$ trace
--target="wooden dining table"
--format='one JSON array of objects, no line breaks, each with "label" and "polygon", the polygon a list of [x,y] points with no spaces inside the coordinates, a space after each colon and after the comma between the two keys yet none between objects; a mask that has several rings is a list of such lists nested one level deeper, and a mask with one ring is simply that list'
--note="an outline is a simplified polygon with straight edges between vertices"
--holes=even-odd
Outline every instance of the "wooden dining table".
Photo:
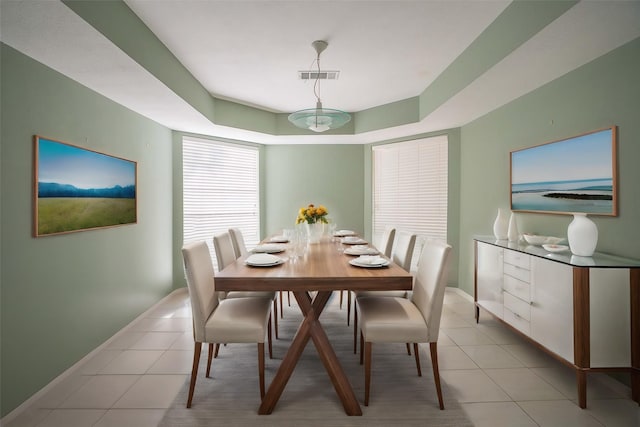
[{"label": "wooden dining table", "polygon": [[279,265],[268,267],[253,267],[245,264],[246,257],[242,257],[219,272],[215,278],[215,286],[217,291],[292,291],[303,316],[297,331],[262,401],[258,412],[263,415],[272,413],[308,342],[312,340],[347,415],[362,415],[361,407],[320,320],[320,316],[326,305],[333,291],[411,290],[412,286],[412,276],[399,266],[393,263],[385,267],[365,268],[350,265],[349,261],[354,258],[339,250],[341,243],[334,242],[328,237],[324,237],[319,243],[309,244],[306,252],[302,257],[293,258],[290,248],[278,255],[287,260]]}]

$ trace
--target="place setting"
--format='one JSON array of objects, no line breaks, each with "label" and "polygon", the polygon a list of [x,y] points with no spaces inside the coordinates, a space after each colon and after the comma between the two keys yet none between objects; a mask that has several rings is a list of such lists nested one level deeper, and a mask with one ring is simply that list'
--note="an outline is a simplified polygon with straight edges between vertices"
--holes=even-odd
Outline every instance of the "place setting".
[{"label": "place setting", "polygon": [[367,245],[353,245],[343,251],[345,254],[354,256],[369,255],[378,255],[379,251],[376,249]]},{"label": "place setting", "polygon": [[349,264],[353,266],[365,268],[377,268],[386,267],[390,265],[390,260],[378,255],[362,255],[358,257],[350,260]]},{"label": "place setting", "polygon": [[250,251],[253,253],[265,253],[269,254],[278,253],[284,252],[286,249],[286,245],[279,243],[267,243],[258,245]]},{"label": "place setting", "polygon": [[279,265],[284,263],[285,261],[284,259],[278,256],[267,253],[257,253],[251,255],[244,261],[246,265],[254,267],[270,267]]},{"label": "place setting", "polygon": [[351,230],[346,230],[342,229],[344,230],[338,230],[333,233],[334,238],[335,237],[339,237],[354,236],[357,234],[355,231]]},{"label": "place setting", "polygon": [[341,243],[349,245],[365,245],[369,242],[357,236],[347,236],[342,238]]}]

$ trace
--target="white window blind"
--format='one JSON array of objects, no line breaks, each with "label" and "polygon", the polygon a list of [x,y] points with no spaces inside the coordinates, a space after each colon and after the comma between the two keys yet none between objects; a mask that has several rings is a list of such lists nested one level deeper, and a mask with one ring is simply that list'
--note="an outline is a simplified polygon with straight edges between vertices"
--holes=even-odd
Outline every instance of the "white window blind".
[{"label": "white window blind", "polygon": [[393,226],[397,229],[414,233],[418,235],[414,256],[414,267],[426,238],[446,241],[447,237],[448,164],[448,139],[446,135],[377,146],[373,146],[373,234],[375,242],[379,242],[386,226]]},{"label": "white window blind", "polygon": [[205,240],[209,246],[214,266],[217,268],[212,239],[215,234],[223,232],[233,227],[240,228],[248,248],[252,248],[259,241],[260,231],[259,190],[259,149],[254,147],[209,140],[184,137],[183,142],[183,243]]}]

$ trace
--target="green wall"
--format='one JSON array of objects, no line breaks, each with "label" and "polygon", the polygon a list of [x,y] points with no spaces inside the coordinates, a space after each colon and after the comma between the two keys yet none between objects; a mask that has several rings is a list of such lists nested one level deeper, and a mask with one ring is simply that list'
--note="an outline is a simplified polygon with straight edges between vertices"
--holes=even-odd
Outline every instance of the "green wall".
[{"label": "green wall", "polygon": [[[3,44],[1,48],[2,73],[1,78],[1,233],[1,416],[6,414],[106,340],[172,290],[172,176],[171,131],[101,96]],[[134,161],[138,163],[138,224],[39,238],[32,238],[32,138],[34,133]]]},{"label": "green wall", "polygon": [[312,203],[316,205],[322,204],[326,206],[329,212],[328,217],[334,220],[339,228],[349,228],[364,234],[364,145],[266,145],[264,149],[264,182],[263,213],[265,221],[262,233],[270,234],[285,228],[293,227],[299,208]]},{"label": "green wall", "polygon": [[[471,295],[473,291],[473,255],[472,236],[478,234],[491,235],[493,222],[498,208],[509,209],[509,157],[510,151],[564,138],[613,125],[618,125],[619,215],[615,217],[591,217],[599,228],[598,251],[640,259],[640,200],[638,186],[640,182],[640,120],[640,37],[521,98],[478,119],[462,128],[460,215],[460,287]],[[529,232],[566,237],[566,229],[573,217],[565,215],[518,213],[517,218],[520,232]]]}]

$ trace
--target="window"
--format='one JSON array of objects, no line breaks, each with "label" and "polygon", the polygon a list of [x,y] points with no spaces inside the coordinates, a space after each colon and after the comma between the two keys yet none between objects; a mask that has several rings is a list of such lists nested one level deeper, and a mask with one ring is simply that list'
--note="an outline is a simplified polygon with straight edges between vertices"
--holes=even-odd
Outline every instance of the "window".
[{"label": "window", "polygon": [[183,142],[183,243],[205,240],[209,246],[214,265],[217,269],[212,240],[214,234],[221,233],[233,227],[240,228],[249,248],[259,241],[260,229],[259,194],[259,149],[255,147],[210,140],[190,138],[184,137]]},{"label": "window", "polygon": [[373,234],[375,242],[379,241],[386,226],[393,226],[397,229],[412,232],[418,235],[414,256],[414,266],[426,238],[436,239],[446,241],[447,237],[448,169],[448,136],[439,136],[404,142],[373,146]]}]

